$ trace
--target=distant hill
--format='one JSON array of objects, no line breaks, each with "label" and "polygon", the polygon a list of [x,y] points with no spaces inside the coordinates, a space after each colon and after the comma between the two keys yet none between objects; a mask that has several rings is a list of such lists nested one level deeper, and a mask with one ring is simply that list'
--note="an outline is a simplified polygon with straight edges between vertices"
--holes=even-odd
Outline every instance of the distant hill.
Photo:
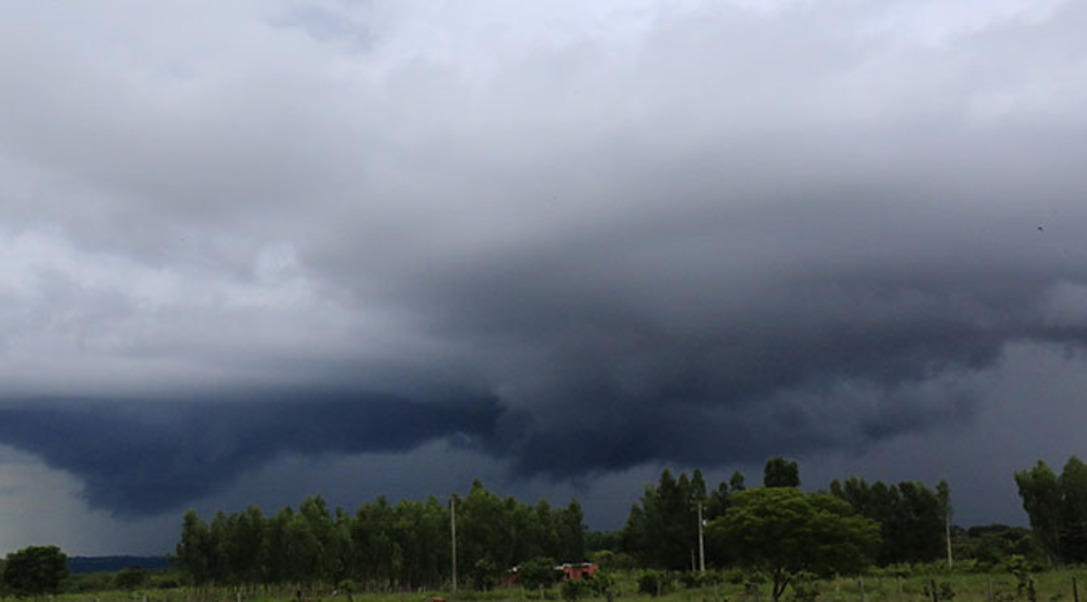
[{"label": "distant hill", "polygon": [[171,565],[165,556],[144,557],[134,556],[116,556],[86,557],[74,556],[68,558],[68,569],[73,574],[80,574],[100,572],[111,572],[133,567],[149,570],[167,568]]}]

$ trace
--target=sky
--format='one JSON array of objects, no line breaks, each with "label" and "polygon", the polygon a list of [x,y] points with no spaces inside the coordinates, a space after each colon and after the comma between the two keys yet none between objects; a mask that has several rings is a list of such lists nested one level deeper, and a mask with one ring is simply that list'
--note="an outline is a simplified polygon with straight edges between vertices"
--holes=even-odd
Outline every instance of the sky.
[{"label": "sky", "polygon": [[270,513],[314,493],[349,509],[377,497],[417,499],[467,491],[475,477],[500,494],[561,504],[576,496],[592,529],[618,529],[644,487],[662,471],[701,468],[712,485],[740,469],[756,484],[767,457],[797,458],[805,489],[855,475],[892,482],[949,480],[959,524],[1026,523],[1012,475],[1042,459],[1057,468],[1084,449],[1087,414],[1087,169],[1087,4],[1069,1],[661,0],[285,0],[0,2],[0,375],[0,553],[35,544],[59,544],[70,554],[158,554],[174,549],[185,509],[236,511],[254,503]]}]

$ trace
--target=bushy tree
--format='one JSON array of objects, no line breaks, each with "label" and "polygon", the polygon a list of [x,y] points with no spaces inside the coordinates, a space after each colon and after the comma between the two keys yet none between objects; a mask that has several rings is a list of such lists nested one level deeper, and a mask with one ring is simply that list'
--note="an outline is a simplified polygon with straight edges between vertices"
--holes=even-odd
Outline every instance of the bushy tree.
[{"label": "bushy tree", "polygon": [[555,560],[551,558],[541,557],[537,557],[519,564],[517,571],[517,577],[518,581],[523,587],[531,589],[550,588],[558,579],[558,571],[555,570],[556,564]]},{"label": "bushy tree", "polygon": [[7,588],[17,595],[38,597],[45,594],[58,592],[61,583],[68,577],[67,558],[58,546],[31,546],[7,555],[4,565],[3,581]]},{"label": "bushy tree", "polygon": [[772,580],[772,598],[778,600],[794,577],[803,571],[826,575],[859,571],[870,563],[879,547],[879,526],[875,521],[856,515],[848,503],[832,495],[820,493],[805,493],[793,488],[755,488],[733,495],[733,504],[724,514],[709,525],[708,535],[735,551],[738,564],[766,573]]}]

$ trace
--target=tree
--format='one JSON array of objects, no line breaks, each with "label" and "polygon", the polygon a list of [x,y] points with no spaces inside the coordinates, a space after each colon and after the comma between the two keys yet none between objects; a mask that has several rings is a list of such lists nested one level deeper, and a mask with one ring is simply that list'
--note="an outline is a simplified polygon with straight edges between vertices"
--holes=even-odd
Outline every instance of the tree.
[{"label": "tree", "polygon": [[769,488],[772,487],[799,487],[800,483],[798,463],[795,461],[790,461],[780,456],[772,458],[765,463],[764,470],[764,486]]},{"label": "tree", "polygon": [[182,571],[188,574],[196,586],[201,586],[207,583],[211,578],[213,568],[212,563],[212,553],[213,543],[210,532],[207,526],[194,510],[190,509],[186,513],[183,520],[181,539],[177,546],[176,560]]},{"label": "tree", "polygon": [[3,575],[4,584],[17,595],[38,597],[48,593],[55,593],[68,574],[66,555],[57,546],[31,546],[7,555]]},{"label": "tree", "polygon": [[541,589],[551,587],[558,579],[559,572],[555,570],[556,562],[552,558],[538,557],[522,562],[517,568],[517,580],[524,587],[528,589]]},{"label": "tree", "polygon": [[888,485],[880,481],[870,484],[863,479],[852,477],[843,482],[833,481],[830,485],[831,494],[848,502],[858,514],[878,522],[881,528],[882,546],[876,560],[881,565],[901,563],[919,563],[935,561],[944,551],[946,528],[946,515],[938,494],[919,482],[902,482],[896,485]]},{"label": "tree", "polygon": [[1058,480],[1061,491],[1060,527],[1059,536],[1063,560],[1070,563],[1082,563],[1087,561],[1087,465],[1075,456],[1071,456],[1066,463]]},{"label": "tree", "polygon": [[1060,518],[1062,503],[1061,488],[1055,473],[1040,459],[1032,469],[1016,471],[1014,476],[1017,484],[1024,508],[1028,515],[1031,527],[1046,553],[1051,564],[1056,564],[1061,560],[1060,537]]},{"label": "tree", "polygon": [[733,494],[731,505],[724,515],[711,523],[708,530],[709,535],[734,551],[737,562],[750,568],[763,571],[773,579],[772,598],[777,601],[795,576],[804,570],[822,575],[856,572],[867,566],[878,549],[880,540],[879,525],[874,521],[855,515],[848,503],[832,495],[820,493],[805,493],[793,488],[756,488]]},{"label": "tree", "polygon": [[700,474],[694,482],[683,473],[677,480],[668,469],[664,469],[657,486],[647,485],[639,505],[634,506],[623,531],[623,550],[636,557],[643,566],[674,570],[690,569],[693,552],[697,547],[697,505],[694,501],[705,497],[705,487]]},{"label": "tree", "polygon": [[735,492],[746,490],[745,477],[741,471],[737,470],[731,476],[729,480],[729,484],[732,491]]}]

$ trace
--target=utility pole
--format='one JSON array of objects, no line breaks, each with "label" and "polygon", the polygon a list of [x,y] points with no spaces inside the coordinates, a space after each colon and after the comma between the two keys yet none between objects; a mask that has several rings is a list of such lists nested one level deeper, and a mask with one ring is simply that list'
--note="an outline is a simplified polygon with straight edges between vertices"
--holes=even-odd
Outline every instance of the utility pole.
[{"label": "utility pole", "polygon": [[705,571],[705,556],[704,547],[703,524],[704,524],[702,510],[702,502],[698,502],[697,508],[698,510],[698,535],[699,557],[699,569],[703,574]]},{"label": "utility pole", "polygon": [[455,595],[457,589],[457,549],[456,526],[456,519],[455,508],[456,496],[451,496],[450,505],[451,527],[452,566],[452,590]]},{"label": "utility pole", "polygon": [[947,565],[949,570],[953,568],[952,542],[951,537],[951,513],[949,509],[946,509],[945,516],[945,535],[947,559]]}]

